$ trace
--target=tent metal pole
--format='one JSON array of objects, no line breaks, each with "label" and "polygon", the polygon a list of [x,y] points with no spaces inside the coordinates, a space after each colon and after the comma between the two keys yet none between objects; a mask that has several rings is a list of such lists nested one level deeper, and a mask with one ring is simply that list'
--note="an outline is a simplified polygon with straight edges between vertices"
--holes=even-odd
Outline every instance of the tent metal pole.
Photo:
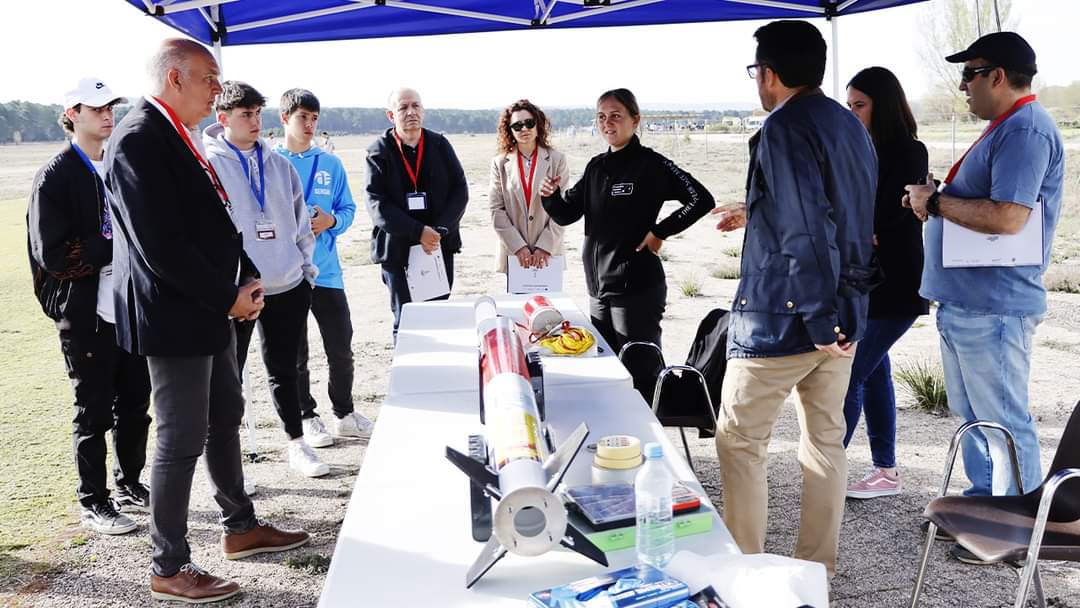
[{"label": "tent metal pole", "polygon": [[210,7],[210,13],[213,24],[212,26],[214,30],[212,37],[213,41],[213,54],[219,70],[219,79],[223,80],[224,72],[222,58],[222,48],[220,32],[220,10],[219,6],[215,5]]},{"label": "tent metal pole", "polygon": [[237,0],[190,0],[169,4],[160,4],[154,5],[155,9],[163,11],[165,15],[206,7],[215,7],[219,5],[239,1]]},{"label": "tent metal pole", "polygon": [[831,24],[833,60],[832,62],[833,74],[833,98],[838,101],[840,100],[840,76],[839,49],[838,16],[833,16],[830,20]]}]

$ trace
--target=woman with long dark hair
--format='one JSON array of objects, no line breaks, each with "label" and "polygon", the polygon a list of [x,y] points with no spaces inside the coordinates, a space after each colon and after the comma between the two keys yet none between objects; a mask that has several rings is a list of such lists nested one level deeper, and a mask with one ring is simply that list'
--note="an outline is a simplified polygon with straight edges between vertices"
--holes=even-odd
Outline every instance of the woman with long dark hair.
[{"label": "woman with long dark hair", "polygon": [[[592,323],[616,353],[628,341],[650,341],[660,346],[661,323],[666,301],[666,277],[658,252],[665,239],[686,229],[715,206],[713,198],[697,180],[656,151],[641,145],[636,133],[641,118],[637,100],[628,89],[615,89],[602,94],[597,101],[596,126],[610,149],[590,160],[577,184],[565,191],[560,190],[564,180],[558,176],[545,178],[541,190],[543,206],[556,223],[567,225],[585,217],[585,236],[582,251]],[[669,200],[678,200],[683,206],[657,222],[662,205]]]},{"label": "woman with long dark hair", "polygon": [[542,110],[526,99],[515,101],[501,112],[497,129],[498,153],[492,160],[489,187],[489,203],[494,228],[499,238],[495,264],[497,272],[507,272],[508,256],[514,255],[522,267],[546,267],[551,256],[563,254],[563,227],[551,221],[540,201],[540,184],[547,176],[559,176],[562,180],[569,181],[569,171],[565,156],[550,146],[548,139],[550,124]]},{"label": "woman with long dark hair", "polygon": [[884,273],[884,282],[871,292],[867,330],[856,351],[844,410],[847,427],[844,445],[848,445],[861,415],[864,411],[874,468],[862,479],[848,487],[848,498],[866,499],[897,494],[901,492],[901,482],[895,459],[896,407],[888,351],[912,325],[918,316],[928,314],[928,302],[919,296],[923,260],[922,225],[912,213],[901,205],[905,184],[922,183],[928,172],[928,154],[925,146],[917,140],[917,126],[901,85],[893,73],[881,66],[861,70],[847,85],[848,105],[870,133],[878,155],[879,175],[875,205],[874,232],[875,253]]}]

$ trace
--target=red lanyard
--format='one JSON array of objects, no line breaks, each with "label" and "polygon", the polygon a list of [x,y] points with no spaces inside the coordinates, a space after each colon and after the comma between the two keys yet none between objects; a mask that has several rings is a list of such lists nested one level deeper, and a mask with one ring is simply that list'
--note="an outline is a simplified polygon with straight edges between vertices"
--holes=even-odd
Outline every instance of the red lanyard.
[{"label": "red lanyard", "polygon": [[972,149],[992,132],[997,127],[1008,118],[1024,106],[1037,100],[1035,95],[1029,95],[1018,100],[1008,111],[994,119],[988,127],[951,168],[943,183],[948,184],[952,182],[966,156]]},{"label": "red lanyard", "polygon": [[211,164],[204,159],[192,142],[186,128],[175,113],[171,107],[159,98],[154,97],[154,100],[158,102],[168,115],[181,138],[187,146],[198,162],[208,174],[213,185],[226,207],[231,209],[231,203],[228,196],[215,170]]},{"label": "red lanyard", "polygon": [[517,156],[520,177],[523,187],[527,209],[530,208],[533,183],[536,170],[538,153],[538,146],[534,151],[531,158],[531,166],[528,180],[526,180],[522,156],[519,150]]},{"label": "red lanyard", "polygon": [[418,144],[417,162],[415,171],[410,165],[404,154],[401,139],[395,129],[394,135],[407,173],[414,187],[414,192],[418,191],[418,176],[420,171],[423,155],[424,147],[423,130],[421,133]]}]

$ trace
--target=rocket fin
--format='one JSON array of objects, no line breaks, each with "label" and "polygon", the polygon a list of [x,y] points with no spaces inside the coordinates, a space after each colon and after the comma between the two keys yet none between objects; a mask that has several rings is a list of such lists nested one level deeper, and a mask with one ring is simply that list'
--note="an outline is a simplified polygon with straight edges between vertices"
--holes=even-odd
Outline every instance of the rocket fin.
[{"label": "rocket fin", "polygon": [[575,430],[558,448],[547,460],[543,465],[544,471],[549,480],[547,490],[554,492],[571,464],[584,444],[589,432],[586,423],[581,423]]},{"label": "rocket fin", "polygon": [[466,574],[466,589],[470,588],[507,553],[507,549],[501,545],[497,538],[492,536],[483,548],[481,552]]},{"label": "rocket fin", "polygon": [[561,542],[563,546],[589,558],[605,567],[609,565],[605,553],[589,540],[587,536],[572,523],[568,522],[565,535]]},{"label": "rocket fin", "polygon": [[447,459],[463,472],[475,483],[480,487],[485,488],[490,485],[498,487],[498,476],[488,467],[483,463],[478,461],[448,446],[446,447],[446,455]]}]

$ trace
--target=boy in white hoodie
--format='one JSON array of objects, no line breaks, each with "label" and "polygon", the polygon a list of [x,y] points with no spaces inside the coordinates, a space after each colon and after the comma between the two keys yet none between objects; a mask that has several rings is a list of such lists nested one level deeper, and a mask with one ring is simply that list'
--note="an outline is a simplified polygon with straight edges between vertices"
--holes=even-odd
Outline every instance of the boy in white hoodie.
[{"label": "boy in white hoodie", "polygon": [[244,250],[259,270],[265,291],[265,306],[256,322],[236,320],[237,355],[240,368],[244,365],[254,325],[259,324],[263,355],[274,404],[288,438],[289,467],[311,478],[329,474],[329,467],[321,462],[304,440],[298,391],[296,359],[311,301],[311,291],[318,271],[312,260],[315,242],[299,176],[287,159],[273,152],[261,138],[261,111],[267,99],[251,86],[239,81],[227,81],[215,102],[217,123],[204,129],[203,140],[209,159],[233,203],[233,219],[243,236]]}]

